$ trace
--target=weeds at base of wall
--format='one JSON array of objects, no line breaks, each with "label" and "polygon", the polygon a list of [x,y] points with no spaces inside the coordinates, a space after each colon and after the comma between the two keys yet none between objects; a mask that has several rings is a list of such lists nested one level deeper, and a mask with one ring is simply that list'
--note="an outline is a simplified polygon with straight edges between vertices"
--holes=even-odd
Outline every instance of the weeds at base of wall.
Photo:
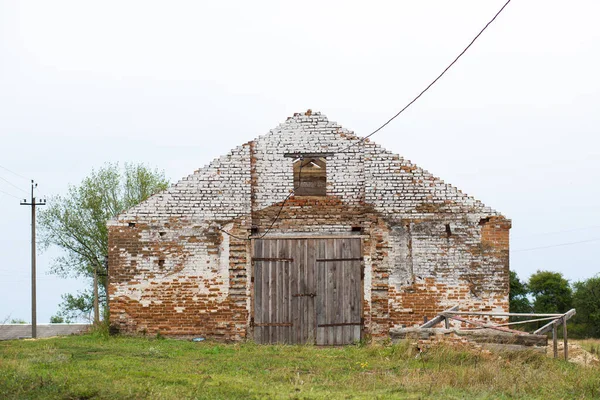
[{"label": "weeds at base of wall", "polygon": [[92,324],[89,329],[89,333],[92,337],[107,340],[111,335],[109,320],[105,319],[97,323]]}]

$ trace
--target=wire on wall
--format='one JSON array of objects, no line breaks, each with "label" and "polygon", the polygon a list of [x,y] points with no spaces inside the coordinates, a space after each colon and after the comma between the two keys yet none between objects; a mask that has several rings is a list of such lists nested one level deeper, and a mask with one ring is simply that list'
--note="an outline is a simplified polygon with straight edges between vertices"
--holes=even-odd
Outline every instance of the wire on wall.
[{"label": "wire on wall", "polygon": [[[268,229],[261,235],[254,238],[258,239],[262,239],[270,232],[277,221],[286,203],[293,194],[299,189],[302,184],[302,168],[304,167],[303,163],[304,157],[299,157],[300,162],[300,166],[298,172],[298,184],[286,197],[282,202],[277,214],[273,220],[272,220],[270,225]],[[219,227],[217,227],[218,230],[236,239],[241,240],[251,240],[251,237],[245,238],[240,237],[232,234],[224,230]]]}]

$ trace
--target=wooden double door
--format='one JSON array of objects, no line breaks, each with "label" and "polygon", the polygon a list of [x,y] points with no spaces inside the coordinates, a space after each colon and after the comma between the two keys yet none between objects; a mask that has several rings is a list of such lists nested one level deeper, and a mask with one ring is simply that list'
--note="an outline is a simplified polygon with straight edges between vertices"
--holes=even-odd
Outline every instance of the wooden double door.
[{"label": "wooden double door", "polygon": [[254,313],[253,320],[254,338],[257,343],[274,343],[332,345],[350,344],[361,339],[362,328],[363,268],[360,238],[340,238],[326,239],[317,238],[313,239],[258,239],[254,241],[253,271],[254,293]]}]

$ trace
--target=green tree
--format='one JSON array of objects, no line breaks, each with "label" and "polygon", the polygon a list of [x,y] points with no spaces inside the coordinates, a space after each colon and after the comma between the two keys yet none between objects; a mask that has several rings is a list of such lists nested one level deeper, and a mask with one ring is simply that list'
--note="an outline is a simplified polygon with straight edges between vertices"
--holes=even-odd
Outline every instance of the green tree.
[{"label": "green tree", "polygon": [[70,321],[66,320],[65,319],[60,313],[57,314],[50,317],[50,323],[54,324],[63,323],[70,323]]},{"label": "green tree", "polygon": [[532,311],[532,307],[529,298],[527,297],[529,290],[526,283],[522,282],[515,271],[510,271],[510,281],[509,302],[509,306],[510,312],[521,313],[527,313]]},{"label": "green tree", "polygon": [[587,337],[600,337],[600,274],[583,281],[574,282],[573,306],[578,311],[573,320],[577,326],[577,331],[579,335]]},{"label": "green tree", "polygon": [[530,277],[528,285],[529,290],[534,299],[533,304],[533,308],[536,313],[563,313],[572,308],[572,290],[568,281],[564,278],[562,274],[557,272],[543,271],[538,271]]},{"label": "green tree", "polygon": [[[125,164],[123,169],[117,164],[107,163],[98,170],[94,170],[78,185],[69,187],[66,195],[49,198],[48,207],[40,212],[39,221],[42,244],[46,247],[57,246],[63,250],[63,255],[54,260],[51,272],[58,276],[84,278],[93,279],[94,269],[98,269],[99,279],[99,297],[102,305],[106,300],[107,271],[104,260],[108,253],[108,230],[106,226],[107,220],[138,204],[154,194],[166,189],[169,184],[162,171],[150,169],[142,164]],[[63,295],[63,301],[60,306],[59,316],[66,318],[80,317],[89,313],[92,306],[91,289],[74,295],[70,294]]]}]

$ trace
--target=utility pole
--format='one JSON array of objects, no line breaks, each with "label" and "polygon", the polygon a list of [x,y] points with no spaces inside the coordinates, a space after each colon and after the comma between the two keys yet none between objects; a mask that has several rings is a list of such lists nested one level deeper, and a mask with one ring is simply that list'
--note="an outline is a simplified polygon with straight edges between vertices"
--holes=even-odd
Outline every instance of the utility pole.
[{"label": "utility pole", "polygon": [[27,199],[20,203],[22,205],[26,205],[31,206],[31,267],[32,271],[31,275],[32,315],[32,338],[37,338],[36,304],[36,227],[36,218],[35,207],[38,206],[46,205],[46,200],[42,200],[40,203],[36,203],[36,199],[34,196],[34,189],[38,186],[32,179],[31,184],[31,202],[27,204]]}]

